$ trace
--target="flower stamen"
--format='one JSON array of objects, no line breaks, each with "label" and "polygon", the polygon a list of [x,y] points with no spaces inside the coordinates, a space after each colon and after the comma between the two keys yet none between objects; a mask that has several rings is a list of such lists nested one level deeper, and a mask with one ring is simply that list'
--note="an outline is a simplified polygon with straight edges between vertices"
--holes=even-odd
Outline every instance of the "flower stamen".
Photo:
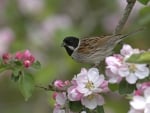
[{"label": "flower stamen", "polygon": [[93,82],[89,81],[87,82],[85,87],[90,90],[94,88],[94,86]]},{"label": "flower stamen", "polygon": [[137,68],[135,64],[130,64],[129,67],[130,72],[134,72],[133,73],[137,70]]}]

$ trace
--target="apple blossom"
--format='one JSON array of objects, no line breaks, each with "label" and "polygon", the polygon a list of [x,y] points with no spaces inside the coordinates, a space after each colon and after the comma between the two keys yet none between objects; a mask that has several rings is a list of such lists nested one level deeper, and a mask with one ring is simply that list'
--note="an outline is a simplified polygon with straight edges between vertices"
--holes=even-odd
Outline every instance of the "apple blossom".
[{"label": "apple blossom", "polygon": [[72,86],[68,88],[68,99],[71,101],[77,101],[81,100],[81,99],[83,96],[84,95],[80,93],[76,88],[76,86]]},{"label": "apple blossom", "polygon": [[142,91],[141,89],[142,93],[141,94],[143,95],[136,95],[136,93],[133,97],[132,101],[130,101],[131,108],[129,112],[127,113],[150,113],[150,87],[147,87],[146,89]]},{"label": "apple blossom", "polygon": [[103,105],[104,103],[104,98],[99,94],[102,93],[107,92],[109,90],[108,87],[108,82],[104,80],[106,79],[104,77],[101,73],[100,75],[99,72],[97,68],[91,68],[88,70],[87,71],[84,67],[78,75],[73,78],[72,82],[72,86],[68,88],[68,98],[70,101],[74,101],[81,100],[82,105],[83,105],[88,108],[90,109],[94,109],[99,105]]},{"label": "apple blossom", "polygon": [[149,76],[149,69],[146,64],[139,64],[127,63],[125,64],[119,68],[118,72],[121,77],[125,77],[127,82],[131,84],[135,84],[138,79],[143,79]]},{"label": "apple blossom", "polygon": [[56,101],[55,107],[53,111],[53,113],[75,113],[73,112],[69,109],[66,108],[66,107],[68,103],[67,100],[68,102],[67,97],[67,96],[65,92],[61,92],[63,93],[56,93],[54,94],[55,98],[54,98]]},{"label": "apple blossom", "polygon": [[23,52],[17,52],[15,55],[15,59],[20,61],[23,62],[24,67],[28,68],[29,67],[34,63],[35,59],[33,55],[31,54],[29,50],[27,50]]},{"label": "apple blossom", "polygon": [[55,98],[54,98],[56,101],[55,107],[53,113],[65,113],[65,108],[64,110],[65,106],[67,100],[66,93],[55,93]]},{"label": "apple blossom", "polygon": [[82,72],[78,74],[76,78],[77,86],[77,90],[85,96],[87,96],[93,93],[98,93],[102,92],[103,88],[102,90],[100,86],[101,86],[101,85],[104,81],[104,77],[103,75],[99,75],[99,72],[97,68],[92,68],[87,71],[86,69],[82,69],[81,71]]},{"label": "apple blossom", "polygon": [[140,53],[140,50],[136,49],[133,49],[130,45],[124,44],[122,50],[121,48],[120,54],[115,55],[107,57],[105,60],[106,64],[107,64],[106,69],[106,75],[109,79],[109,82],[112,83],[119,83],[124,77],[128,83],[131,84],[135,84],[138,79],[143,79],[149,76],[150,71],[146,64],[138,64],[130,63],[126,62],[126,59],[133,54]]},{"label": "apple blossom", "polygon": [[85,97],[84,96],[81,100],[82,105],[83,105],[88,108],[90,109],[94,109],[99,105],[103,105],[104,103],[104,99],[101,95],[97,94],[93,94],[89,95]]}]

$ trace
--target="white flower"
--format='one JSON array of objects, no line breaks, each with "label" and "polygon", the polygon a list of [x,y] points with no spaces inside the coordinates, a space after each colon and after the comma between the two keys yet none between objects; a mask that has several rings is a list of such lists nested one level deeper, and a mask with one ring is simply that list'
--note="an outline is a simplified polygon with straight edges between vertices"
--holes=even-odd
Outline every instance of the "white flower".
[{"label": "white flower", "polygon": [[58,107],[55,107],[53,111],[53,113],[65,113],[65,110]]},{"label": "white flower", "polygon": [[127,113],[143,113],[143,110],[136,110],[132,108],[131,108],[129,112]]},{"label": "white flower", "polygon": [[[66,93],[57,93],[55,98],[56,100],[55,109],[54,107],[53,113],[66,113],[66,109],[65,109],[67,102],[67,98]],[[68,113],[73,113],[73,112],[69,110]]]},{"label": "white flower", "polygon": [[149,70],[147,66],[145,65],[147,64],[140,64],[126,63],[126,64],[122,66],[118,69],[118,73],[121,77],[125,77],[127,82],[131,84],[137,83],[135,82],[139,79],[143,79],[147,77],[148,75],[149,77]]},{"label": "white flower", "polygon": [[83,103],[81,104],[90,109],[94,109],[98,106],[96,105],[103,105],[104,103],[104,98],[100,95],[96,94],[94,95],[90,95],[86,97],[82,98],[81,102]]},{"label": "white flower", "polygon": [[101,74],[100,76],[98,69],[96,68],[92,68],[88,70],[87,71],[84,67],[79,74],[75,77],[74,76],[72,83],[73,83],[73,87],[72,85],[68,90],[68,96],[69,100],[81,100],[82,105],[83,105],[88,108],[90,109],[94,109],[95,108],[99,105],[103,105],[104,103],[104,98],[98,93],[103,93],[108,91],[109,90],[108,87],[108,82],[104,80],[104,76]]},{"label": "white flower", "polygon": [[57,93],[56,98],[56,103],[59,105],[64,106],[66,102],[67,98],[66,93]]},{"label": "white flower", "polygon": [[81,113],[88,113],[85,111],[81,111]]},{"label": "white flower", "polygon": [[77,101],[81,100],[82,96],[81,92],[80,94],[79,92],[76,88],[76,86],[71,86],[70,88],[69,86],[67,93],[68,91],[68,99],[71,101]]},{"label": "white flower", "polygon": [[100,86],[104,81],[104,77],[103,75],[99,75],[99,72],[97,68],[92,68],[87,71],[86,69],[82,69],[81,71],[82,72],[78,74],[76,79],[77,85],[77,90],[85,96],[92,95],[90,94],[102,92],[102,88],[101,90]]},{"label": "white flower", "polygon": [[132,108],[133,109],[135,110],[130,110],[130,112],[128,113],[133,113],[131,111],[137,110],[138,111],[144,111],[140,113],[150,113],[150,87],[147,88],[144,90],[144,95],[142,96],[137,95],[133,97],[133,99],[130,103],[130,104]]},{"label": "white flower", "polygon": [[121,50],[120,53],[122,54],[119,54],[107,57],[105,61],[106,61],[107,66],[106,67],[106,75],[108,76],[110,84],[111,83],[118,83],[123,79],[121,78],[125,78],[128,83],[131,84],[135,84],[138,79],[143,79],[149,76],[149,69],[146,64],[138,64],[130,63],[126,62],[126,59],[130,56],[135,53],[139,53],[141,52],[137,49],[133,49],[130,45],[125,44]]},{"label": "white flower", "polygon": [[119,67],[122,66],[122,61],[123,57],[120,55],[113,55],[115,56],[110,56],[105,59],[106,65],[107,63],[106,70],[106,74],[109,79],[109,82],[112,83],[119,83],[122,79],[123,78],[119,76],[118,71]]},{"label": "white flower", "polygon": [[133,49],[130,45],[126,44],[125,43],[120,51],[120,54],[128,58],[129,57],[133,54],[137,54],[141,52],[140,51],[139,49]]}]

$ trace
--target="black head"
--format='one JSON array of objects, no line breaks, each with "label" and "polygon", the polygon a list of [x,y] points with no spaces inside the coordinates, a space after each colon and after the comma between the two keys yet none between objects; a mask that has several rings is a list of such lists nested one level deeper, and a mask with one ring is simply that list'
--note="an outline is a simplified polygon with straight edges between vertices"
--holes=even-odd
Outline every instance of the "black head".
[{"label": "black head", "polygon": [[66,50],[69,55],[71,56],[74,50],[78,47],[79,41],[79,39],[75,37],[71,36],[67,37],[63,40],[62,46],[65,47]]}]

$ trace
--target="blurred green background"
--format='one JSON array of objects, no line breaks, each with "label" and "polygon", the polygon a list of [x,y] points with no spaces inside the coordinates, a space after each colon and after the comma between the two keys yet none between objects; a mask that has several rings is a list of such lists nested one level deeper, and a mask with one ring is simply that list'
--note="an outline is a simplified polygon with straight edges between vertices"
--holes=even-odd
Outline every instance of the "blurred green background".
[{"label": "blurred green background", "polygon": [[[41,70],[30,70],[34,75],[35,80],[36,84],[47,85],[57,79],[67,80],[72,78],[75,74],[79,73],[82,67],[89,67],[89,65],[80,64],[74,61],[69,57],[64,49],[60,47],[62,40],[67,36],[75,36],[80,37],[97,36],[109,34],[112,34],[117,24],[123,13],[126,4],[126,0],[0,0],[0,54],[7,52],[14,52],[22,50],[29,49],[37,59],[41,62],[42,66]],[[51,92],[47,92],[42,90],[37,87],[32,96],[29,101],[25,102],[23,97],[19,91],[17,85],[10,80],[10,72],[5,72],[0,75],[0,113],[52,113],[53,105],[53,100],[51,96]],[[125,43],[130,43],[133,47],[147,50],[150,46],[150,37],[149,39],[150,31],[150,6],[144,6],[137,2],[130,16],[130,17],[123,30],[122,33],[127,33],[141,27],[145,27],[148,28],[144,31],[132,36],[125,40]],[[106,112],[107,113],[125,113],[129,110],[128,102],[124,98],[120,96],[116,93],[111,93],[106,96],[106,103],[104,107]]]}]

